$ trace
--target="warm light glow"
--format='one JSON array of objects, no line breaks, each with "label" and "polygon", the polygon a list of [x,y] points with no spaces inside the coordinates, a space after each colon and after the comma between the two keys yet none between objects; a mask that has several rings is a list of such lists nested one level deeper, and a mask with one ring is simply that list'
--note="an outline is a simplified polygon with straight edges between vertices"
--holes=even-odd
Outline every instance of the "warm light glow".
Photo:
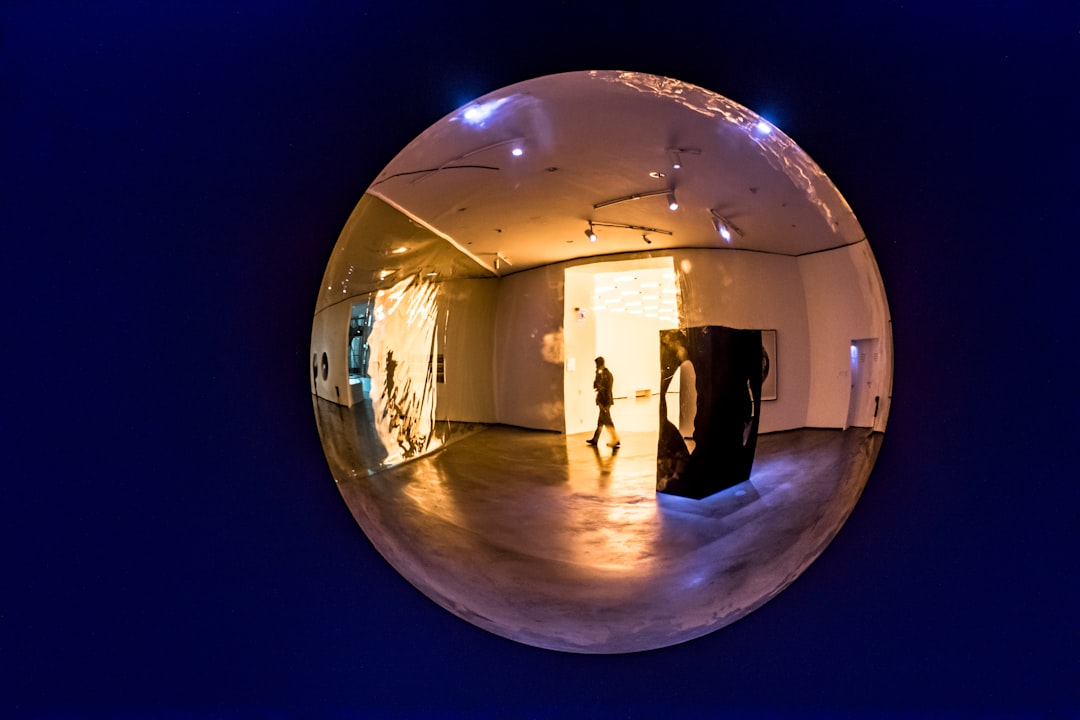
[{"label": "warm light glow", "polygon": [[516,157],[518,157],[522,156],[524,151],[521,147],[516,147],[512,149],[511,154]]},{"label": "warm light glow", "polygon": [[407,247],[402,246],[394,249],[392,251],[393,254],[400,254],[404,253],[408,251]]}]

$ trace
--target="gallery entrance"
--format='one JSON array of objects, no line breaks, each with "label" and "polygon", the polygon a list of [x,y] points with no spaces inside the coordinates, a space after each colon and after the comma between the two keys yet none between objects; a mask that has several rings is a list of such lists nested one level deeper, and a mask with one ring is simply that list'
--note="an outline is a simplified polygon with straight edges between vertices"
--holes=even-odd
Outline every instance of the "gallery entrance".
[{"label": "gallery entrance", "polygon": [[590,432],[596,428],[597,409],[592,385],[595,371],[594,358],[601,355],[614,376],[612,417],[619,431],[655,432],[658,428],[660,373],[658,339],[660,330],[677,328],[679,324],[679,295],[673,261],[669,257],[594,263],[569,268],[565,271],[564,344],[564,388],[565,432],[569,434]]}]

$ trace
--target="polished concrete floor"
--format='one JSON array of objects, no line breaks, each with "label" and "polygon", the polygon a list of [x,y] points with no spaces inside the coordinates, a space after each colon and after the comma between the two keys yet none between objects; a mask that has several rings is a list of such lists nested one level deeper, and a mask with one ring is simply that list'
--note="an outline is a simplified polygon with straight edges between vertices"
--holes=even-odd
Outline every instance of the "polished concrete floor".
[{"label": "polished concrete floor", "polygon": [[624,430],[620,450],[586,446],[587,433],[573,436],[501,426],[462,428],[461,436],[435,453],[371,473],[370,449],[361,444],[363,413],[316,400],[316,412],[328,458],[343,497],[377,549],[409,581],[436,602],[474,624],[511,639],[546,648],[587,653],[629,652],[670,645],[703,635],[742,617],[790,584],[833,538],[859,497],[880,446],[881,436],[860,428],[833,430],[806,429],[760,436],[751,480],[699,501],[655,493],[656,433]]}]

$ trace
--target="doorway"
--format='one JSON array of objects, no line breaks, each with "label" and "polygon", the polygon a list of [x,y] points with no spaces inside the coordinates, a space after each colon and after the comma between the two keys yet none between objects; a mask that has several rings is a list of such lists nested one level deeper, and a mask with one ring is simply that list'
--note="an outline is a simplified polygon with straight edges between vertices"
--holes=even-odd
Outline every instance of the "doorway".
[{"label": "doorway", "polygon": [[851,385],[847,426],[866,427],[873,427],[880,408],[880,394],[875,392],[877,378],[880,372],[880,342],[878,338],[852,339],[850,346],[850,375]]},{"label": "doorway", "polygon": [[594,357],[603,356],[614,377],[613,393],[616,402],[611,411],[617,427],[631,431],[654,431],[658,429],[660,363],[658,341],[659,331],[679,327],[679,293],[672,257],[602,262],[568,268],[565,272],[564,343],[564,388],[565,432],[569,434],[595,430],[597,413],[592,385],[595,370]]}]

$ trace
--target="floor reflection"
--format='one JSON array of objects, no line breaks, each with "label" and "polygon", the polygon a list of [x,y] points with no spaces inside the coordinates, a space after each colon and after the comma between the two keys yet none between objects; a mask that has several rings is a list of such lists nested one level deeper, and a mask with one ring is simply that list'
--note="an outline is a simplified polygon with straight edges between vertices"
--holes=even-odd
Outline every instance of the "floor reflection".
[{"label": "floor reflection", "polygon": [[751,480],[699,501],[655,493],[656,438],[653,432],[621,431],[622,447],[615,451],[585,445],[590,433],[570,436],[503,426],[458,428],[445,446],[436,453],[370,474],[378,454],[363,439],[363,409],[347,409],[317,400],[316,408],[327,457],[345,500],[377,549],[411,582],[442,606],[493,632],[534,645],[578,652],[619,652],[668,645],[700,636],[738,619],[782,590],[821,552],[854,507],[880,446],[881,436],[856,427],[845,431],[808,429],[760,436]]}]

